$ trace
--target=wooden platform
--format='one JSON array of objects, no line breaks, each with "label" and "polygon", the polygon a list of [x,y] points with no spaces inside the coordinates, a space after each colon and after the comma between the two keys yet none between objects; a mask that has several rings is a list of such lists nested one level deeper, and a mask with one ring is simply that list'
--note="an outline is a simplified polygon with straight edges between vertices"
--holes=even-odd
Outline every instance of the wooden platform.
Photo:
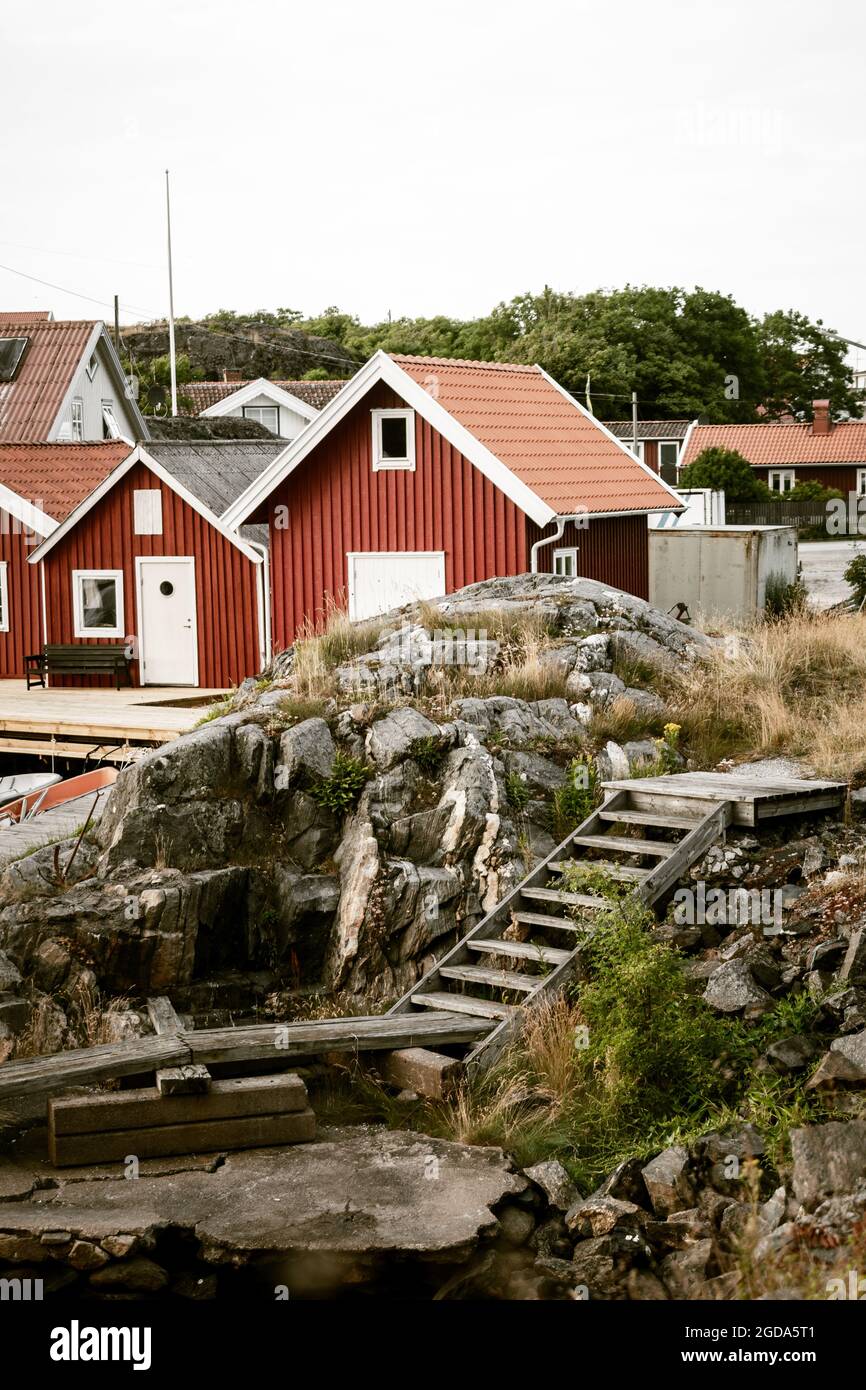
[{"label": "wooden platform", "polygon": [[696,772],[672,774],[655,777],[622,779],[602,783],[606,791],[629,791],[632,806],[640,810],[666,810],[672,813],[698,814],[699,804],[727,803],[731,805],[731,824],[753,826],[762,821],[782,816],[825,811],[843,805],[848,790],[844,783],[808,779],[782,778],[765,781],[735,771],[729,774]]},{"label": "wooden platform", "polygon": [[98,796],[92,793],[45,812],[21,824],[0,828],[0,868],[46,845],[72,836],[90,819],[92,824],[100,818],[107,804],[110,787]]},{"label": "wooden platform", "polygon": [[42,753],[78,757],[90,755],[98,761],[126,762],[131,748],[157,745],[173,740],[196,725],[208,705],[224,694],[224,690],[162,687],[122,689],[72,688],[26,689],[25,681],[0,680],[0,752]]}]

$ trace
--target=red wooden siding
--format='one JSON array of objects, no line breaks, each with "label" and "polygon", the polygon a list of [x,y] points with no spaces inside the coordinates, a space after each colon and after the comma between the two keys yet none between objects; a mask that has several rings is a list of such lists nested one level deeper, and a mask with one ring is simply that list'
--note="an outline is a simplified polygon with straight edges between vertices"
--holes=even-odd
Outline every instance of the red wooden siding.
[{"label": "red wooden siding", "polygon": [[[74,637],[72,571],[79,569],[112,569],[124,571],[124,624],[127,635],[136,634],[138,624],[135,561],[138,556],[191,556],[195,557],[199,684],[206,687],[230,686],[260,669],[256,566],[142,463],[137,463],[43,560],[45,569],[49,643],[100,642],[120,640]],[[159,489],[162,494],[163,534],[156,536],[135,535],[133,515],[133,492],[138,489]],[[67,679],[76,684],[106,684],[106,677]],[[138,662],[132,662],[133,681],[139,683]]]},{"label": "red wooden siding", "polygon": [[643,447],[643,460],[646,465],[651,468],[654,472],[658,473],[658,440],[644,440]]},{"label": "red wooden siding", "polygon": [[[642,598],[648,599],[648,526],[646,514],[631,517],[605,518],[590,521],[587,529],[579,529],[570,522],[566,525],[562,539],[538,551],[538,569],[552,573],[554,549],[578,547],[577,572],[582,577],[594,579]],[[526,525],[528,550],[544,534],[528,519]]]},{"label": "red wooden siding", "polygon": [[[856,491],[858,465],[817,466],[805,464],[778,465],[795,469],[795,483],[816,480],[825,487],[840,490],[847,496],[849,491]],[[764,483],[768,483],[769,468],[757,466],[754,470],[756,474]]]},{"label": "red wooden siding", "polygon": [[[405,404],[389,389],[380,384],[362,400],[269,499],[272,570],[273,635],[275,650],[289,645],[305,621],[319,622],[329,600],[345,607],[348,581],[347,553],[355,551],[444,551],[447,591],[496,575],[523,573],[528,567],[525,515],[420,416],[416,415],[416,471],[373,471],[371,464],[371,409]],[[273,521],[279,507],[287,508],[288,526],[280,530]]]},{"label": "red wooden siding", "polygon": [[41,631],[41,598],[37,568],[28,564],[28,558],[41,538],[26,530],[18,521],[0,508],[0,560],[6,563],[8,606],[8,632],[0,632],[0,677],[22,677],[25,673],[24,657],[39,650],[42,644]]}]

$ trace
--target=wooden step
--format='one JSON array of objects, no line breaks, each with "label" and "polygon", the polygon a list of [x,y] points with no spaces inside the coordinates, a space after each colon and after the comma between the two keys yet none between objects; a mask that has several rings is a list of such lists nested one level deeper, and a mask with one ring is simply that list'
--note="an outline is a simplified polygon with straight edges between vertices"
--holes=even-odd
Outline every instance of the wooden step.
[{"label": "wooden step", "polygon": [[442,966],[439,972],[442,977],[463,982],[482,984],[497,988],[510,989],[529,993],[538,986],[540,977],[532,976],[515,971],[470,965],[458,965],[456,966]]},{"label": "wooden step", "polygon": [[613,879],[625,881],[640,880],[647,876],[648,870],[629,867],[609,861],[597,860],[574,860],[550,862],[548,866],[550,870],[561,873],[572,864],[576,864],[607,876]]},{"label": "wooden step", "polygon": [[532,926],[555,929],[575,934],[582,930],[573,921],[548,915],[543,913],[516,911],[512,913],[514,922],[521,923]]},{"label": "wooden step", "polygon": [[516,1006],[472,998],[468,996],[443,992],[435,993],[412,993],[411,1002],[417,1006],[436,1010],[468,1014],[475,1017],[501,1020],[510,1017],[516,1010]]},{"label": "wooden step", "polygon": [[664,858],[669,857],[676,848],[675,844],[656,840],[604,835],[587,835],[575,837],[572,843],[583,846],[620,851],[627,854],[641,854]]},{"label": "wooden step", "polygon": [[547,965],[559,965],[565,963],[570,957],[572,952],[552,947],[540,947],[530,943],[523,943],[500,939],[486,940],[471,938],[466,941],[467,948],[475,951],[512,957],[518,959],[532,960]]},{"label": "wooden step", "polygon": [[598,811],[599,819],[613,823],[644,825],[657,828],[692,829],[700,822],[701,816],[692,817],[671,814],[661,811],[653,812],[634,810],[606,811],[602,809]]},{"label": "wooden step", "polygon": [[[609,907],[609,902],[604,898],[596,895],[568,892],[564,890],[544,887],[546,888],[526,888],[522,890],[522,896],[532,900],[560,903],[569,906],[576,906],[601,909]],[[549,867],[562,871],[562,865],[553,864]]]}]

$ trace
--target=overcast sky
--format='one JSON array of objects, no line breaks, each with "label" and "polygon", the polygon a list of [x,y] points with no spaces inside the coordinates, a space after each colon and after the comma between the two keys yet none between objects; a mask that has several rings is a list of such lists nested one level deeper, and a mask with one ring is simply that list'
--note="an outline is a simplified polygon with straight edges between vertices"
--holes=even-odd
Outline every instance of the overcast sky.
[{"label": "overcast sky", "polygon": [[866,342],[866,284],[864,280],[863,65],[866,7],[855,0],[661,0],[656,1],[518,0],[318,0],[302,4],[255,0],[110,0],[33,0],[0,10],[4,100],[0,263],[105,303],[105,308],[0,270],[0,308],[51,307],[58,317],[99,317],[119,292],[124,322],[166,313],[164,169],[172,173],[176,313],[294,307],[312,315],[333,303],[371,322],[388,314],[474,316],[519,293],[551,286],[578,291],[633,283],[699,285],[731,293],[752,312],[794,307]]}]

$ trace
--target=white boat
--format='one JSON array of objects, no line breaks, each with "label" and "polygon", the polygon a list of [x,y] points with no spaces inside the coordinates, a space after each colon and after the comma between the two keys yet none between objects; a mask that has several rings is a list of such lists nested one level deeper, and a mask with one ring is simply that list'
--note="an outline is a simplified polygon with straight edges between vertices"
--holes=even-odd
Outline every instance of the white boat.
[{"label": "white boat", "polygon": [[[0,826],[19,823],[84,796],[94,793],[98,800],[112,785],[119,775],[116,768],[106,766],[63,780],[57,774],[46,775],[39,788],[31,790],[22,796],[20,790],[14,800],[0,801]],[[27,779],[0,779],[0,781],[23,780]]]},{"label": "white boat", "polygon": [[61,781],[60,773],[37,773],[35,774],[18,774],[0,777],[0,807],[24,798],[28,799]]}]

